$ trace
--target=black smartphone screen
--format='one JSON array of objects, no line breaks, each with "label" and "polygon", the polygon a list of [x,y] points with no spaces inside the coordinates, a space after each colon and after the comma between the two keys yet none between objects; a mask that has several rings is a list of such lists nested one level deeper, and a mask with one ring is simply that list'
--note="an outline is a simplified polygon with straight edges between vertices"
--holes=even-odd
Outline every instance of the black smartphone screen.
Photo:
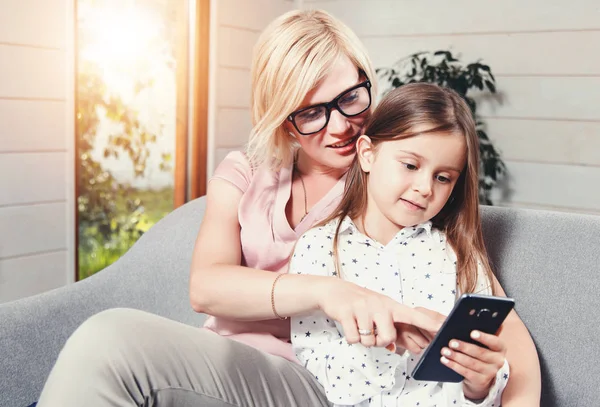
[{"label": "black smartphone screen", "polygon": [[446,366],[440,361],[442,348],[449,345],[450,340],[455,339],[484,347],[469,336],[474,329],[489,334],[495,334],[498,330],[507,316],[514,307],[514,299],[502,297],[472,294],[464,294],[460,298],[436,335],[424,352],[414,369],[411,375],[415,380],[440,382],[459,382],[463,380],[462,376]]}]

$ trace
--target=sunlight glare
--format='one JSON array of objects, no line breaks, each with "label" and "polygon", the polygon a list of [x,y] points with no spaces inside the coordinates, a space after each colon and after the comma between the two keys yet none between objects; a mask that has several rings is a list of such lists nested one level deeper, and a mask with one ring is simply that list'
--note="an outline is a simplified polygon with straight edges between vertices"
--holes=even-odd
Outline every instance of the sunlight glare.
[{"label": "sunlight glare", "polygon": [[82,38],[80,53],[81,58],[94,63],[101,69],[104,82],[110,90],[117,93],[126,101],[131,100],[134,96],[134,81],[138,79],[141,72],[147,72],[152,70],[152,62],[164,57],[164,46],[163,29],[160,20],[147,11],[133,4],[123,7],[112,5],[101,6],[97,3],[81,15],[82,19],[81,23],[85,26],[85,38]]}]

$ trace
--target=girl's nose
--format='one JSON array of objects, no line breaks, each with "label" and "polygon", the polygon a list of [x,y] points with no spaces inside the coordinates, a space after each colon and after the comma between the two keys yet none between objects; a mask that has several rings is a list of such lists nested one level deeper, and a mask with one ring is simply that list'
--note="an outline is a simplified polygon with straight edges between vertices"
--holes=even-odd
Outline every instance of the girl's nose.
[{"label": "girl's nose", "polygon": [[412,188],[423,196],[428,198],[431,194],[432,188],[432,184],[431,177],[425,174],[420,175],[422,176],[416,178]]}]

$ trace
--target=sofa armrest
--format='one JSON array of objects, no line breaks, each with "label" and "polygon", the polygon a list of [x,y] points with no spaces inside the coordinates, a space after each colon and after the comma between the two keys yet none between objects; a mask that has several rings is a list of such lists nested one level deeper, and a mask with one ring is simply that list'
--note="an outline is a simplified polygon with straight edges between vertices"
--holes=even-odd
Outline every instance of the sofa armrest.
[{"label": "sofa armrest", "polygon": [[190,308],[188,290],[189,270],[193,245],[204,213],[205,199],[200,198],[179,208],[164,218],[142,236],[134,246],[117,262],[98,273],[82,281],[35,296],[0,305],[0,406],[27,406],[36,400],[57,357],[66,340],[81,323],[91,316],[108,308],[125,307],[143,310],[192,325],[201,326],[205,316],[197,314]]}]

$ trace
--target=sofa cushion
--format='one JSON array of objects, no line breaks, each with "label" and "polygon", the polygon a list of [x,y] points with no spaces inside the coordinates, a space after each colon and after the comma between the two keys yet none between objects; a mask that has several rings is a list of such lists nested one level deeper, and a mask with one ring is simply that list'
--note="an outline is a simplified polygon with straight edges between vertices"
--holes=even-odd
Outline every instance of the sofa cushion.
[{"label": "sofa cushion", "polygon": [[484,238],[494,267],[505,292],[516,299],[516,310],[529,329],[538,349],[542,367],[542,406],[547,407],[597,406],[598,379],[600,375],[600,364],[594,354],[600,347],[600,217],[563,213],[492,207],[483,207]]}]

